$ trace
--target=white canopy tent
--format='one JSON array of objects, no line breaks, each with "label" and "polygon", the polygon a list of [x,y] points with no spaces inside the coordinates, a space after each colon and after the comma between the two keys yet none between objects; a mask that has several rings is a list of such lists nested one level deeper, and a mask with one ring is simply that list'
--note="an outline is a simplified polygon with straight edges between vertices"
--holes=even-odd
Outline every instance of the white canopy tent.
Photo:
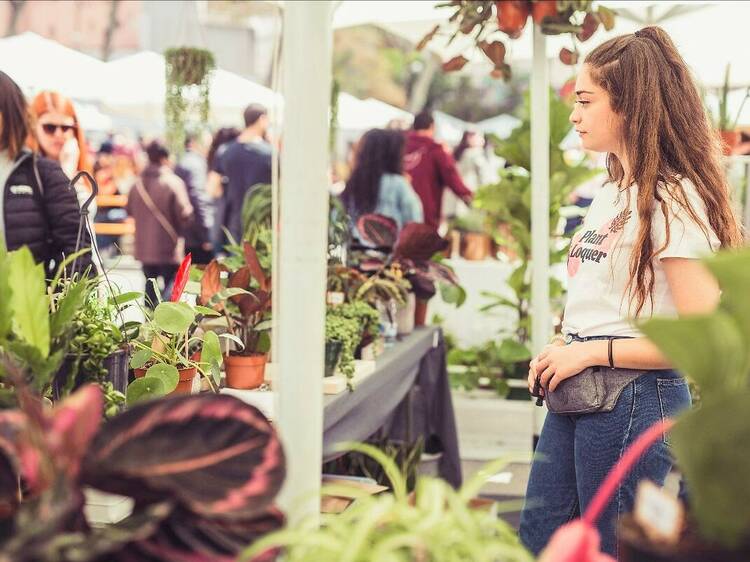
[{"label": "white canopy tent", "polygon": [[27,32],[17,35],[0,39],[0,69],[11,77],[28,96],[42,90],[54,90],[76,100],[91,101],[100,99],[105,87],[105,63],[95,58],[64,46],[52,40],[44,38],[32,32]]},{"label": "white canopy tent", "polygon": [[[141,116],[148,116],[163,127],[164,121],[163,106],[166,92],[165,75],[165,60],[162,55],[151,51],[144,51],[106,63],[107,86],[100,99],[109,110]],[[212,74],[210,90],[211,120],[215,125],[236,124],[241,125],[243,109],[250,103],[259,103],[269,107],[279,102],[280,96],[268,88],[223,69],[216,69]]]}]

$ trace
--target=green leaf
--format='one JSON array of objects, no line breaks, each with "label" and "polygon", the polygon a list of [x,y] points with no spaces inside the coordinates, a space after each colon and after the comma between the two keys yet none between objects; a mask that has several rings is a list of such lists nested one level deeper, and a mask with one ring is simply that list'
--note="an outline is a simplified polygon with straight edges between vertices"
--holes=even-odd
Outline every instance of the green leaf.
[{"label": "green leaf", "polygon": [[219,339],[215,332],[209,331],[204,334],[201,356],[201,361],[208,364],[213,379],[216,385],[220,384],[221,378],[222,353],[221,352]]},{"label": "green leaf", "polygon": [[154,377],[143,377],[135,380],[129,384],[127,388],[126,399],[128,406],[141,401],[165,395],[166,393],[162,380]]},{"label": "green leaf", "polygon": [[142,296],[142,292],[131,291],[133,292],[128,292],[117,295],[108,299],[108,303],[110,306],[126,304],[138,300]]},{"label": "green leaf", "polygon": [[130,362],[130,368],[136,369],[143,368],[153,355],[153,351],[150,349],[140,349],[132,355]]},{"label": "green leaf", "polygon": [[54,293],[56,290],[60,280],[65,273],[66,275],[66,269],[68,265],[69,265],[79,257],[91,251],[91,248],[85,248],[76,252],[65,257],[62,261],[57,268],[56,273],[53,279],[50,284],[50,288]]},{"label": "green leaf", "polygon": [[48,312],[49,300],[47,296],[44,269],[41,264],[36,264],[28,247],[24,247],[9,254],[10,269],[8,277],[12,288],[11,301],[11,307],[13,314],[14,331],[19,338],[38,349],[42,357],[46,358],[50,351],[50,329]]},{"label": "green leaf", "polygon": [[175,366],[162,363],[156,363],[147,370],[144,378],[152,378],[159,379],[163,384],[165,393],[172,392],[177,386],[179,382],[179,372]]},{"label": "green leaf", "polygon": [[194,308],[197,312],[205,316],[214,316],[216,317],[221,316],[221,313],[211,308],[199,305],[195,305]]},{"label": "green leaf", "polygon": [[87,296],[87,291],[90,285],[85,279],[71,284],[65,294],[59,300],[57,304],[57,310],[50,316],[50,332],[52,338],[59,337],[69,325],[76,313],[82,306]]},{"label": "green leaf", "polygon": [[527,346],[513,339],[506,339],[502,341],[498,354],[501,360],[507,363],[513,363],[530,360],[531,358],[531,352]]},{"label": "green leaf", "polygon": [[260,332],[270,330],[272,327],[272,321],[271,319],[267,319],[260,322],[253,327],[254,332]]},{"label": "green leaf", "polygon": [[195,318],[195,313],[189,306],[184,303],[162,302],[156,308],[154,312],[154,322],[159,329],[170,334],[179,334],[185,332],[191,325]]},{"label": "green leaf", "polygon": [[706,395],[727,389],[744,387],[745,373],[741,370],[745,356],[742,337],[738,326],[729,315],[719,310],[710,315],[691,316],[678,319],[651,319],[640,326],[641,331],[657,346],[678,370],[692,378]]},{"label": "green leaf", "polygon": [[229,340],[233,342],[238,345],[240,349],[244,349],[244,344],[241,339],[234,335],[229,333],[223,333],[219,335],[220,338],[224,338]]},{"label": "green leaf", "polygon": [[11,287],[9,279],[10,265],[8,254],[6,250],[4,242],[0,233],[0,340],[4,339],[7,335],[11,328],[12,323],[11,292]]},{"label": "green leaf", "polygon": [[[713,396],[710,400],[703,400],[700,408],[692,411],[679,420],[672,432],[671,438],[678,465],[685,476],[691,499],[691,513],[698,521],[699,530],[707,539],[718,541],[729,548],[736,547],[747,535],[747,530],[750,526],[750,488],[747,484],[747,473],[750,466],[750,449],[741,445],[750,442],[750,389],[741,389]],[[716,376],[721,377],[723,372],[716,370]]]},{"label": "green leaf", "polygon": [[442,300],[446,303],[450,304],[454,304],[457,308],[463,305],[467,297],[465,289],[461,286],[448,283],[440,283],[439,286]]}]

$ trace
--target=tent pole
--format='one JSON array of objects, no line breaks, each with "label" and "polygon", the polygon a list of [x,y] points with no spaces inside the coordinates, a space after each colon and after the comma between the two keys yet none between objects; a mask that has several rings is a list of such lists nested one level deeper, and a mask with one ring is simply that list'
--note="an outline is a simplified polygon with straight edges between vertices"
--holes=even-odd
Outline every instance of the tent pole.
[{"label": "tent pole", "polygon": [[[546,53],[546,38],[538,25],[534,24],[533,33],[533,57],[531,81],[531,173],[532,195],[531,225],[532,233],[531,294],[531,344],[533,354],[539,353],[549,340],[551,329],[551,318],[549,292],[549,269],[550,236],[549,213],[550,202],[549,185],[550,167],[549,152],[550,126],[549,103],[549,71]],[[533,407],[534,429],[534,446],[537,440],[546,410]]]},{"label": "tent pole", "polygon": [[332,69],[332,3],[328,1],[314,2],[286,2],[284,9],[282,90],[284,94],[283,155],[281,159],[279,271],[278,350],[279,371],[276,383],[276,424],[284,445],[287,461],[287,477],[279,501],[292,524],[303,518],[318,517],[320,504],[323,420],[324,333],[328,202],[328,119]]}]

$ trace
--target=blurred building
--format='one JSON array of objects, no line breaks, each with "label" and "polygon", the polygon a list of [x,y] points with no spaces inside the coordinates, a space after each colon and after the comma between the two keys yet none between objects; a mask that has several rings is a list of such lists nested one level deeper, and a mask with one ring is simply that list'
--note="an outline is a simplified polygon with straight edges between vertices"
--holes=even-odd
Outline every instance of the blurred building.
[{"label": "blurred building", "polygon": [[265,84],[269,83],[274,37],[280,24],[276,18],[276,8],[272,2],[236,2],[226,0],[0,0],[0,36],[12,35],[26,31],[32,31],[70,47],[102,59],[111,59],[143,50],[162,52],[167,48],[186,44],[206,48],[213,52],[220,67]]}]

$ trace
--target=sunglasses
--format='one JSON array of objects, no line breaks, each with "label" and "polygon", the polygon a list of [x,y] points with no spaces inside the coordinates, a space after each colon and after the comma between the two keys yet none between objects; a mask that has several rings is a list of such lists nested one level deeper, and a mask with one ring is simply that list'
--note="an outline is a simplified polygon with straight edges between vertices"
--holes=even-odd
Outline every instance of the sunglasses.
[{"label": "sunglasses", "polygon": [[55,133],[58,128],[63,132],[61,133],[66,133],[70,131],[75,131],[77,126],[71,125],[65,125],[46,123],[48,124],[42,124],[42,128],[46,134],[51,135],[55,134]]}]

